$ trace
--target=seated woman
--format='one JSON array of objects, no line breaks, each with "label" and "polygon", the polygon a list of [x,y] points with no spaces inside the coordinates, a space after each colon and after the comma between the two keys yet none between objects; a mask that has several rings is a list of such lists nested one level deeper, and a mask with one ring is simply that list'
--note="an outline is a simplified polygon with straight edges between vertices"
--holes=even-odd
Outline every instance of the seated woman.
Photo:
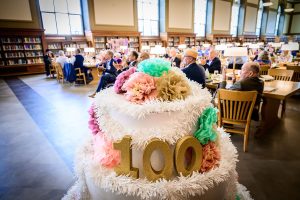
[{"label": "seated woman", "polygon": [[60,50],[59,53],[59,55],[57,59],[56,58],[56,62],[60,64],[63,69],[64,65],[64,64],[68,62],[68,59],[65,55],[63,50]]},{"label": "seated woman", "polygon": [[80,49],[76,49],[76,52],[75,50],[76,56],[75,54],[74,59],[75,59],[73,63],[75,69],[78,68],[79,68],[81,69],[81,73],[82,71],[85,75],[87,82],[90,82],[92,79],[92,77],[89,77],[88,72],[89,68],[88,68],[83,65],[84,59],[84,58],[81,54],[81,53]]},{"label": "seated woman", "polygon": [[261,52],[258,56],[258,58],[255,62],[259,63],[259,65],[270,65],[271,67],[271,61],[269,55],[270,54],[266,51]]}]

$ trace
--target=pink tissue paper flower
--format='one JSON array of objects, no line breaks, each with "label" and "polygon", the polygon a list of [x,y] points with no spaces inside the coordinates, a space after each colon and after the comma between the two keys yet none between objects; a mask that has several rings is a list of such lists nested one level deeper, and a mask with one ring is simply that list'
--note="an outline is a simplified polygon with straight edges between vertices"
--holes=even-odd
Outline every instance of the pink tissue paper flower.
[{"label": "pink tissue paper flower", "polygon": [[144,101],[148,100],[155,99],[157,95],[156,86],[154,77],[151,76],[147,74],[140,72],[135,72],[137,73],[132,74],[128,80],[126,81],[122,87],[123,88],[121,89],[126,91],[125,95],[126,99],[130,101],[138,104],[142,104]]},{"label": "pink tissue paper flower", "polygon": [[204,145],[202,150],[203,152],[203,158],[201,167],[200,172],[206,172],[214,168],[214,167],[218,167],[219,165],[220,158],[220,154],[219,150],[214,142],[209,142],[208,144]]},{"label": "pink tissue paper flower", "polygon": [[116,166],[120,163],[120,151],[113,149],[113,146],[112,141],[111,141],[107,138],[106,138],[105,134],[98,134],[93,137],[94,160],[95,160],[101,164],[103,166],[108,168],[112,168]]},{"label": "pink tissue paper flower", "polygon": [[132,67],[127,70],[119,74],[116,79],[114,86],[114,89],[117,94],[125,92],[122,88],[123,84],[129,79],[130,75],[136,72],[136,68],[134,67]]},{"label": "pink tissue paper flower", "polygon": [[95,109],[93,104],[88,111],[90,116],[88,123],[89,128],[92,132],[92,134],[96,135],[99,131],[100,133],[100,128],[97,122],[96,114],[94,110]]}]

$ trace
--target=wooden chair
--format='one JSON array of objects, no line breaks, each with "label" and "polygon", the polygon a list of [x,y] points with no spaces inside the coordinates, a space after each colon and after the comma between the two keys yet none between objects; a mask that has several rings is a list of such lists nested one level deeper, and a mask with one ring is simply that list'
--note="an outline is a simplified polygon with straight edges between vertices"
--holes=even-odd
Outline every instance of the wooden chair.
[{"label": "wooden chair", "polygon": [[296,82],[300,82],[300,66],[293,66],[287,65],[286,68],[287,66],[287,70],[292,70],[294,71],[292,79],[292,81]]},{"label": "wooden chair", "polygon": [[83,81],[86,86],[86,78],[84,73],[82,73],[80,68],[75,68],[76,78],[77,76],[76,81]]},{"label": "wooden chair", "polygon": [[56,70],[55,65],[56,67],[55,62],[52,62],[50,66],[49,65],[50,69],[49,68],[50,72],[50,77],[51,75],[54,79],[56,72]]},{"label": "wooden chair", "polygon": [[267,75],[268,73],[269,68],[270,70],[270,65],[260,65],[260,70],[259,74],[262,75]]},{"label": "wooden chair", "polygon": [[268,75],[273,76],[275,80],[290,81],[291,81],[291,80],[293,76],[294,71],[292,70],[276,69],[269,69],[268,71]]},{"label": "wooden chair", "polygon": [[[218,116],[218,123],[219,127],[224,126],[223,124],[232,125],[224,129],[227,132],[232,133],[236,133],[244,135],[244,144],[243,149],[246,153],[248,145],[248,137],[252,113],[254,108],[257,95],[257,91],[236,91],[221,89],[219,89],[218,94],[218,107],[219,111]],[[233,127],[238,126],[240,127]]]},{"label": "wooden chair", "polygon": [[61,64],[59,63],[54,63],[56,71],[56,78],[59,83],[60,83],[60,81],[61,79],[63,84],[64,82],[64,76]]}]

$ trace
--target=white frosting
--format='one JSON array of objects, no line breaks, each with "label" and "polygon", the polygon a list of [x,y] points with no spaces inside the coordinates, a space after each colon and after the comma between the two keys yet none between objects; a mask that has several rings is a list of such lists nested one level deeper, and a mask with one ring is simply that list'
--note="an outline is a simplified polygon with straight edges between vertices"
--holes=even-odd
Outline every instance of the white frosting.
[{"label": "white frosting", "polygon": [[200,85],[194,82],[190,82],[192,93],[185,100],[181,100],[170,102],[164,102],[156,100],[146,102],[141,105],[132,103],[126,100],[123,95],[117,94],[113,91],[113,88],[109,88],[97,95],[95,103],[96,114],[98,119],[98,123],[101,128],[106,134],[107,137],[114,141],[122,139],[126,135],[131,135],[132,139],[132,144],[138,148],[142,148],[145,147],[150,139],[155,137],[167,142],[170,144],[175,144],[177,140],[184,136],[193,134],[196,129],[198,117],[199,117],[204,109],[211,105],[211,94],[205,89],[201,89]]},{"label": "white frosting", "polygon": [[107,191],[109,193],[104,195],[114,194],[133,196],[133,199],[189,199],[190,196],[203,196],[210,190],[216,187],[220,184],[225,183],[225,192],[221,194],[224,195],[222,199],[235,199],[236,192],[237,176],[236,172],[237,152],[230,140],[229,135],[224,132],[223,129],[217,129],[220,134],[220,143],[221,159],[219,167],[213,169],[206,173],[199,173],[195,172],[191,175],[186,177],[182,176],[178,176],[169,181],[161,180],[152,183],[144,178],[136,179],[125,176],[117,176],[113,170],[102,167],[100,164],[93,161],[93,149],[91,141],[85,144],[80,150],[76,156],[75,165],[76,174],[78,178],[78,182],[76,185],[78,193],[77,194],[71,189],[67,196],[72,198],[64,198],[67,199],[78,199],[73,196],[85,196],[90,198],[99,196],[94,190],[98,188],[103,192]]}]

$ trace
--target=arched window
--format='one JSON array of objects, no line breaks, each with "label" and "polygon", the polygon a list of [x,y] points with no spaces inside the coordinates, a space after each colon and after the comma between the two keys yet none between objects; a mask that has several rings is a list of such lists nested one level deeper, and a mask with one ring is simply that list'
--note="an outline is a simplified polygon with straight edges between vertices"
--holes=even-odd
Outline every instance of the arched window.
[{"label": "arched window", "polygon": [[138,6],[138,26],[139,32],[141,32],[143,36],[158,36],[159,34],[159,0],[137,0]]},{"label": "arched window", "polygon": [[275,31],[275,35],[278,35],[279,19],[280,19],[281,12],[281,8],[279,5],[278,10],[276,22]]},{"label": "arched window", "polygon": [[45,30],[45,34],[71,35],[83,35],[83,27],[81,9],[81,5],[80,0],[39,0],[40,7],[42,18],[43,26]]},{"label": "arched window", "polygon": [[258,13],[257,16],[256,31],[256,35],[259,36],[260,36],[261,26],[262,21],[263,9],[263,4],[262,0],[260,0]]},{"label": "arched window", "polygon": [[238,23],[239,12],[240,4],[239,0],[235,0],[232,6],[231,21],[231,27],[230,34],[234,37],[238,36],[237,35]]},{"label": "arched window", "polygon": [[206,17],[207,0],[195,0],[194,17],[194,33],[196,33],[196,36],[200,37],[204,37],[205,35]]}]

